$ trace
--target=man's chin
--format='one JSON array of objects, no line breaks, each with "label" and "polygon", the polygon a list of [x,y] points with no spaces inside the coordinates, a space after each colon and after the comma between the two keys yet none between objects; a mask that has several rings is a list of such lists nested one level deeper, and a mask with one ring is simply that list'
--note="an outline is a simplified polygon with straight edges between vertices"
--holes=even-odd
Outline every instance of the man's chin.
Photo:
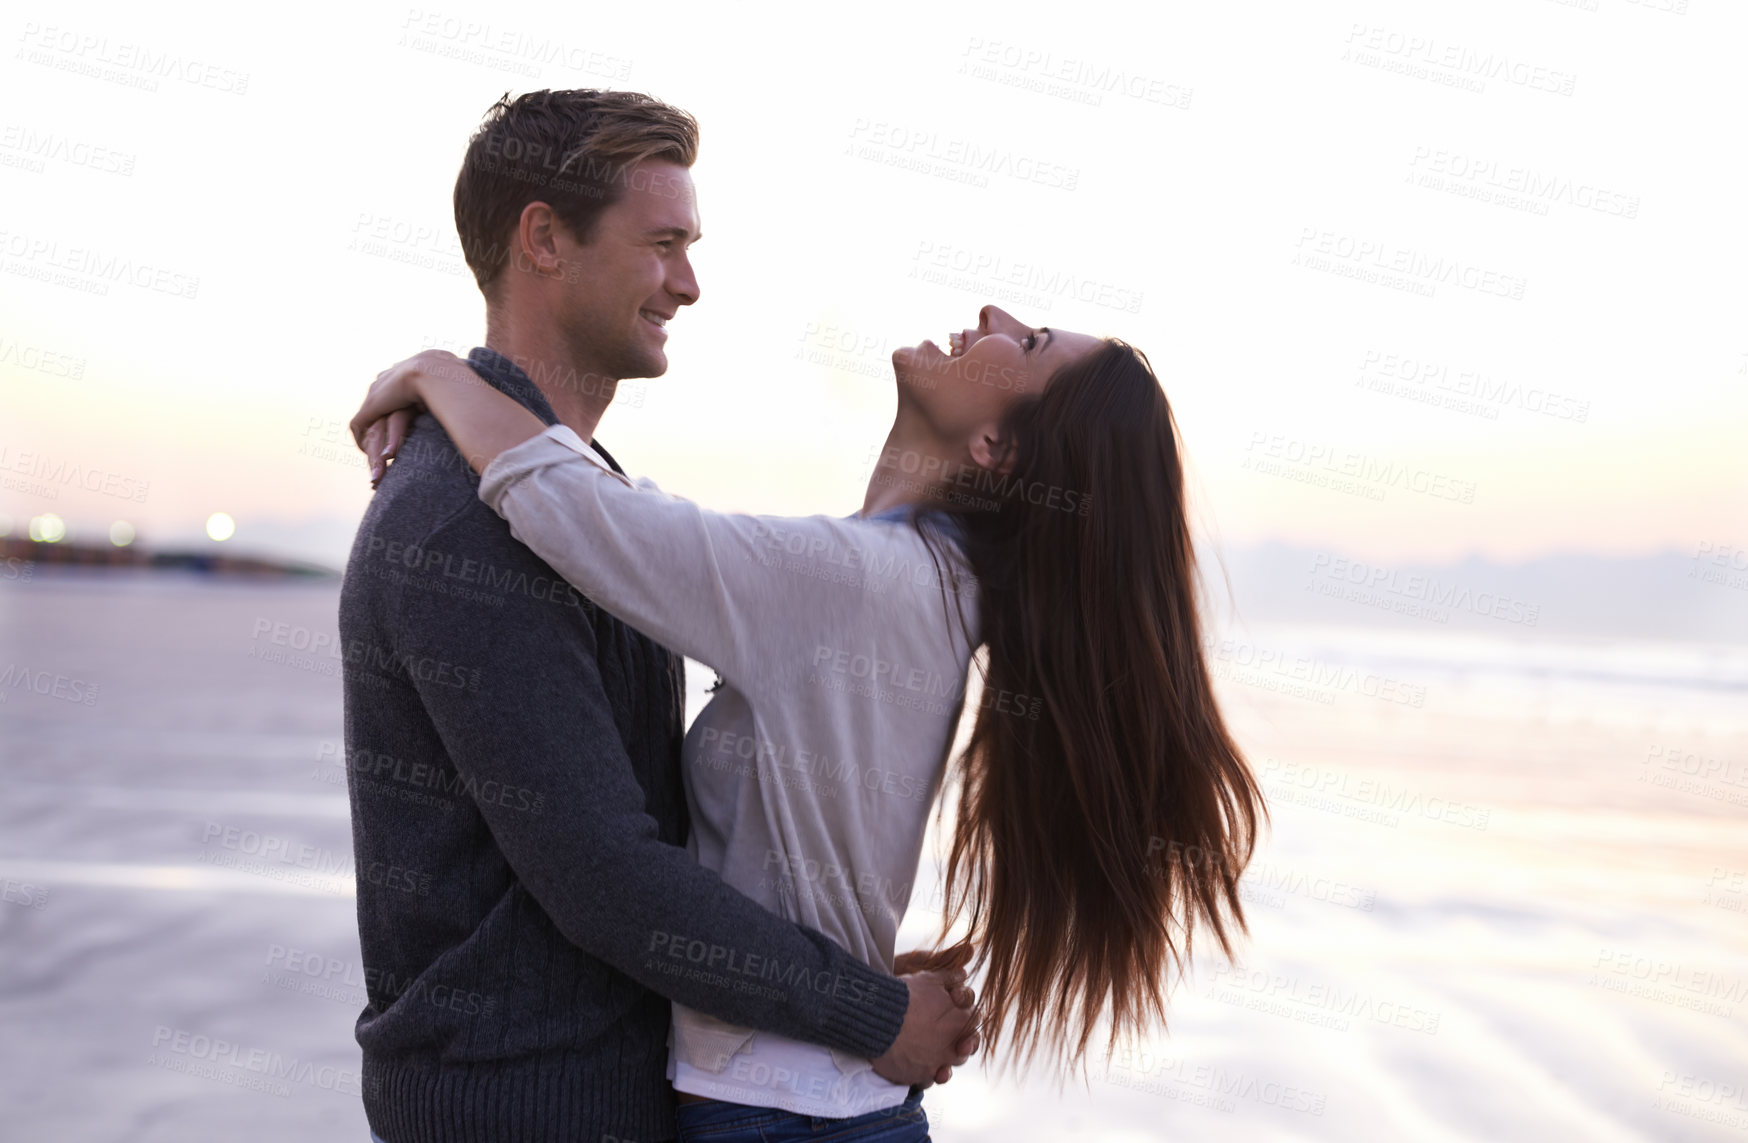
[{"label": "man's chin", "polygon": [[668,362],[665,355],[658,354],[654,360],[641,363],[636,372],[627,373],[623,379],[639,379],[656,378],[665,374],[668,368]]},{"label": "man's chin", "polygon": [[618,381],[626,380],[656,378],[665,374],[669,365],[665,353],[659,350],[647,351],[642,356],[633,356],[621,362],[613,371]]}]

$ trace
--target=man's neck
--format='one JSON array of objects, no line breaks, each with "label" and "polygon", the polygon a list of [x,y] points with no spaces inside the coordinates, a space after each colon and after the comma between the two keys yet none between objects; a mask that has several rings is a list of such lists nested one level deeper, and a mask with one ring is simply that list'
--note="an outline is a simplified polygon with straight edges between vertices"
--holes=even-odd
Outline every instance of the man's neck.
[{"label": "man's neck", "polygon": [[558,420],[591,444],[599,424],[616,392],[618,378],[607,377],[591,364],[577,359],[558,332],[548,324],[514,320],[506,314],[488,312],[485,345],[515,363],[544,395]]}]

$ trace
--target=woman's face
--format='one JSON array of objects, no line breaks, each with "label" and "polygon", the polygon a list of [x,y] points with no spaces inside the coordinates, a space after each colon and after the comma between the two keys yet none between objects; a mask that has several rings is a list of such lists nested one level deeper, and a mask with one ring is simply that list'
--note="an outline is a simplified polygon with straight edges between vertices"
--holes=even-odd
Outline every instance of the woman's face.
[{"label": "woman's face", "polygon": [[893,351],[892,359],[903,402],[909,401],[929,423],[933,432],[942,440],[971,440],[999,425],[1011,405],[1022,395],[1039,393],[1057,369],[1093,351],[1103,342],[1095,336],[1048,327],[1028,325],[991,304],[980,309],[976,326],[948,336],[949,346],[945,352],[932,340]]}]

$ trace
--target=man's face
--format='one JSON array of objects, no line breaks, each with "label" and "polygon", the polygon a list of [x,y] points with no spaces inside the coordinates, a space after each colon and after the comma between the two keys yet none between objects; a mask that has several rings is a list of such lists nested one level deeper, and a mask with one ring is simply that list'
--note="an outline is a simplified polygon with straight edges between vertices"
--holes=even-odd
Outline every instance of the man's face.
[{"label": "man's face", "polygon": [[557,318],[576,357],[614,379],[656,377],[667,371],[665,323],[683,306],[697,302],[699,289],[689,258],[689,246],[701,236],[694,186],[688,169],[671,161],[648,160],[629,167],[620,198],[599,215],[589,242],[577,245],[566,236],[562,249],[567,261],[574,260],[576,273],[560,274]]}]

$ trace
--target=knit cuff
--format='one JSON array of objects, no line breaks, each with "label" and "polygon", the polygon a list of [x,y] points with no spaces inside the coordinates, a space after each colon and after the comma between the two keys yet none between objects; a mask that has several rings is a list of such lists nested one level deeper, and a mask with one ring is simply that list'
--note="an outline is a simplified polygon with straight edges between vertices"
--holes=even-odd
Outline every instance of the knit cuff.
[{"label": "knit cuff", "polygon": [[826,995],[827,1011],[822,1031],[831,1036],[826,1045],[871,1060],[883,1055],[897,1039],[909,1002],[909,990],[903,981],[873,968],[846,954],[839,957],[834,969],[839,976],[841,987],[834,988]]}]

